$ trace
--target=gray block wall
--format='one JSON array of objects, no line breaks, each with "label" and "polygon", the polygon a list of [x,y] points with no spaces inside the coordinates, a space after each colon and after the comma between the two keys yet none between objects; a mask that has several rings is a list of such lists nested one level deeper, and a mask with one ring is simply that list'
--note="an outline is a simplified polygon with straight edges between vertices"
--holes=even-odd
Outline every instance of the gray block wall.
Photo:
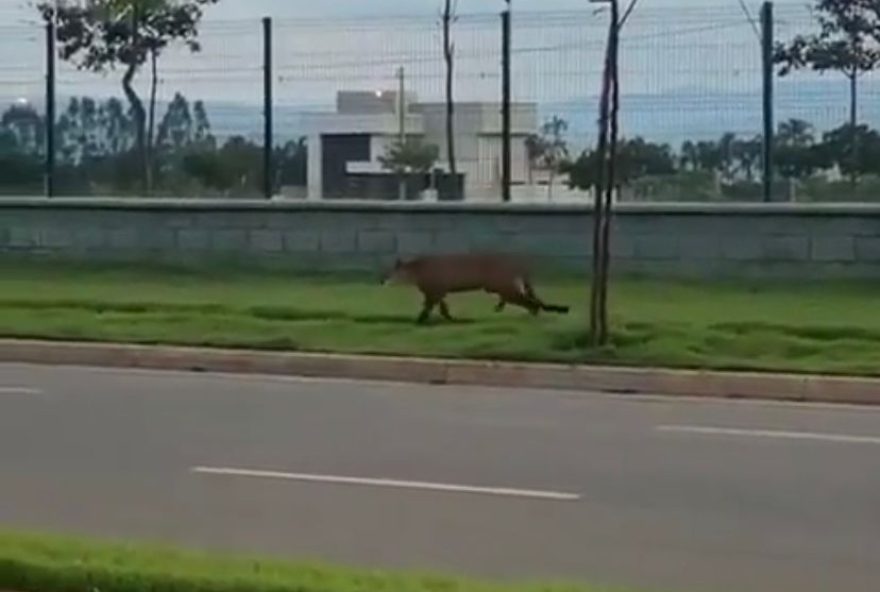
[{"label": "gray block wall", "polygon": [[[0,252],[9,256],[40,256],[78,260],[206,264],[236,260],[251,266],[286,267],[310,270],[380,270],[398,257],[440,252],[497,251],[528,255],[540,266],[585,273],[590,267],[592,215],[589,207],[571,206],[200,201],[192,200],[82,200],[0,199]],[[880,277],[880,207],[867,205],[811,206],[786,205],[628,204],[617,207],[612,250],[616,272],[669,277]]]}]

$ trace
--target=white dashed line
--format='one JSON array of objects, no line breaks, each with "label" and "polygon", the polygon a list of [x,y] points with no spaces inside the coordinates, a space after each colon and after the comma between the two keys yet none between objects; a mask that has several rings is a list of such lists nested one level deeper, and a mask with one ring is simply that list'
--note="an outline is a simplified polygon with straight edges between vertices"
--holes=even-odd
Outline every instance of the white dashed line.
[{"label": "white dashed line", "polygon": [[758,438],[829,442],[830,443],[863,444],[880,445],[880,437],[825,433],[744,429],[739,429],[699,426],[673,425],[657,426],[656,430],[662,432],[718,436],[728,436]]},{"label": "white dashed line", "polygon": [[39,395],[43,394],[43,390],[31,388],[25,387],[4,387],[0,386],[0,395]]},{"label": "white dashed line", "polygon": [[283,480],[344,485],[365,486],[458,493],[538,499],[552,501],[575,501],[580,499],[580,495],[571,493],[511,488],[483,487],[465,485],[411,481],[311,474],[215,467],[195,467],[190,470],[198,474]]}]

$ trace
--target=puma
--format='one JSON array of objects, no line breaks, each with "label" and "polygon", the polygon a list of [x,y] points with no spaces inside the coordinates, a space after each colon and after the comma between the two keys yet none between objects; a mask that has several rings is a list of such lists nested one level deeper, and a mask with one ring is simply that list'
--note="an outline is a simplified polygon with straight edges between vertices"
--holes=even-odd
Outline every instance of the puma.
[{"label": "puma", "polygon": [[535,293],[531,284],[528,271],[520,261],[508,256],[492,254],[458,254],[448,255],[423,256],[407,261],[397,260],[393,268],[383,278],[383,284],[399,284],[415,286],[424,296],[423,308],[417,319],[417,323],[425,323],[435,307],[439,307],[441,315],[447,320],[453,320],[445,299],[448,294],[475,291],[483,291],[500,297],[495,311],[500,312],[509,304],[521,307],[535,315],[542,311],[564,314],[569,313],[569,307],[545,304]]}]

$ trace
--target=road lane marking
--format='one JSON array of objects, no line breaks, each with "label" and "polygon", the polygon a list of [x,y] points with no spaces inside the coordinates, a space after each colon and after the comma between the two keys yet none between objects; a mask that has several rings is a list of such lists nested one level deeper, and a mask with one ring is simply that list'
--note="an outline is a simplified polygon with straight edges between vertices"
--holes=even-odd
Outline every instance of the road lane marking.
[{"label": "road lane marking", "polygon": [[664,432],[705,435],[728,436],[738,436],[743,437],[817,441],[835,443],[862,444],[880,445],[880,437],[848,435],[842,434],[765,430],[739,429],[702,426],[672,425],[656,426],[657,431]]},{"label": "road lane marking", "polygon": [[447,492],[538,499],[553,501],[578,501],[581,495],[571,493],[510,488],[489,487],[387,479],[381,479],[298,473],[201,466],[192,468],[191,472],[199,474],[270,479],[306,482],[365,486]]},{"label": "road lane marking", "polygon": [[39,395],[43,394],[43,390],[31,388],[25,387],[6,387],[0,386],[0,395]]}]

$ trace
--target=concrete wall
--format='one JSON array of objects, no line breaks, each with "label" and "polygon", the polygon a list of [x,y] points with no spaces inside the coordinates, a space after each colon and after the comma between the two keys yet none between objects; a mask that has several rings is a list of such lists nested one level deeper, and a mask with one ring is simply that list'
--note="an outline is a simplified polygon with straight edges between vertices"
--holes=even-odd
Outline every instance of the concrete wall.
[{"label": "concrete wall", "polygon": [[[557,267],[586,272],[590,250],[591,212],[584,206],[420,204],[102,200],[47,200],[0,199],[0,252],[10,255],[51,256],[78,259],[203,263],[236,260],[255,266],[287,266],[312,269],[354,269],[377,270],[399,256],[436,252],[493,250],[525,254],[538,258],[545,268]],[[737,277],[747,276],[880,278],[880,206],[640,205],[619,206],[613,248],[616,271],[664,276]]]}]

